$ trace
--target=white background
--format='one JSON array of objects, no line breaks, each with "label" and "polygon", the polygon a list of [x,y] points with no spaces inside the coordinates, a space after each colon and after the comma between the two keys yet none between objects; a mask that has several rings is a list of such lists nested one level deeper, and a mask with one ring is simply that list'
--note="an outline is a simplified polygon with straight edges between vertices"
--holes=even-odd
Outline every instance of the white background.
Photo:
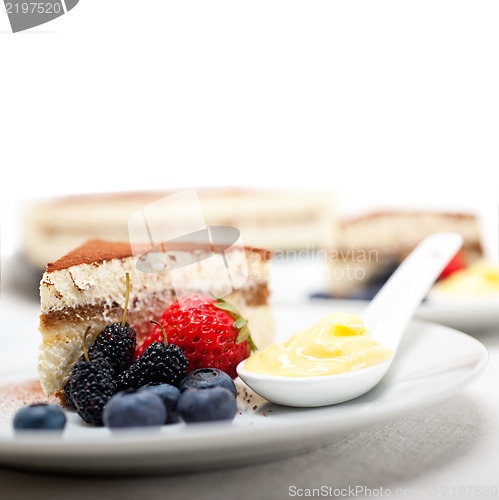
[{"label": "white background", "polygon": [[497,218],[499,198],[499,32],[497,28],[499,5],[496,1],[271,1],[81,0],[75,9],[55,21],[23,33],[11,34],[6,13],[0,11],[0,149],[3,253],[15,248],[18,203],[37,197],[79,192],[215,185],[298,186],[331,188],[340,199],[340,206],[346,210],[397,205],[432,206],[475,210],[485,215],[488,239],[497,247]]}]

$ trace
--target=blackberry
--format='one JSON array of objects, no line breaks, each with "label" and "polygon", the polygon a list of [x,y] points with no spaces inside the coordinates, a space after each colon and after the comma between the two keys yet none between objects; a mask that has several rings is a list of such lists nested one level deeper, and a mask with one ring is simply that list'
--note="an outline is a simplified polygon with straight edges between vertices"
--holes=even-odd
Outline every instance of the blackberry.
[{"label": "blackberry", "polygon": [[91,353],[89,349],[87,352],[85,345],[86,337],[91,327],[89,327],[86,332],[84,338],[83,344],[84,354],[82,354],[77,362],[73,367],[72,374],[66,383],[63,390],[63,395],[67,406],[73,409],[77,409],[74,401],[72,395],[72,381],[74,374],[78,371],[78,367],[80,363],[85,362],[89,362],[95,360],[105,359],[105,354],[101,351],[94,349]]},{"label": "blackberry", "polygon": [[91,360],[97,353],[102,353],[117,374],[129,367],[132,362],[136,347],[136,333],[129,325],[126,321],[130,290],[130,278],[129,273],[125,273],[125,278],[126,282],[125,303],[121,322],[108,325],[100,332],[95,341],[93,346],[89,349],[88,356]]},{"label": "blackberry", "polygon": [[71,376],[66,383],[64,387],[64,398],[67,405],[71,408],[76,409],[75,403],[74,402],[71,396]]},{"label": "blackberry", "polygon": [[98,351],[102,353],[117,374],[123,371],[131,365],[136,347],[136,333],[126,321],[122,327],[122,323],[116,323],[106,326],[97,337],[93,345],[88,352],[89,358],[93,359]]},{"label": "blackberry", "polygon": [[164,342],[152,342],[140,357],[134,361],[128,369],[118,375],[117,382],[118,390],[123,390],[129,388],[133,388],[137,389],[151,383],[166,383],[177,386],[185,376],[188,365],[188,361],[181,348],[173,344],[169,344],[165,347]]},{"label": "blackberry", "polygon": [[[97,337],[93,345],[88,350],[88,355],[89,361],[101,358],[105,358],[112,368],[114,377],[130,366],[135,351],[136,343],[136,333],[126,322],[123,328],[120,323],[116,323],[106,326],[104,329]],[[71,376],[64,387],[64,396],[67,406],[76,409],[76,406],[73,400],[71,390]],[[86,357],[82,354],[75,366],[79,363],[86,361]]]},{"label": "blackberry", "polygon": [[102,416],[104,406],[111,397],[117,392],[114,379],[115,372],[110,363],[101,354],[88,361],[87,360],[79,361],[75,366],[70,381],[70,396],[76,407],[77,412],[85,422],[96,425],[103,425]]}]

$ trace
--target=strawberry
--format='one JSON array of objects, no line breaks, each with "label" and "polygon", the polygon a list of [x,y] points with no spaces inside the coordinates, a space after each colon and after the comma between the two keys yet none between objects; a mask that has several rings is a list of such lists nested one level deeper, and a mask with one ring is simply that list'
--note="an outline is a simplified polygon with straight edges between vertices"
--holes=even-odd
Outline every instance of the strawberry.
[{"label": "strawberry", "polygon": [[[246,320],[242,318],[234,307],[222,299],[212,299],[199,295],[192,294],[184,296],[171,305],[164,313],[160,321],[165,330],[169,342],[182,348],[189,362],[188,372],[200,368],[217,368],[227,373],[233,378],[237,377],[236,368],[239,362],[247,358],[254,346],[252,342]],[[153,342],[162,342],[163,334],[158,325],[136,351],[135,358],[139,357],[146,348]]]},{"label": "strawberry", "polygon": [[457,271],[466,267],[466,262],[462,251],[459,251],[451,260],[439,276],[438,281],[446,278],[451,274]]}]

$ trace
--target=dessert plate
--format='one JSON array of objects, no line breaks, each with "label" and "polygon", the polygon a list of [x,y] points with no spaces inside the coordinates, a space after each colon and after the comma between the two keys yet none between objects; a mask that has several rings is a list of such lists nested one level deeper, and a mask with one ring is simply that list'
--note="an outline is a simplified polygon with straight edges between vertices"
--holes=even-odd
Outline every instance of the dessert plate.
[{"label": "dessert plate", "polygon": [[499,329],[499,293],[497,296],[484,298],[470,297],[455,298],[442,296],[434,294],[429,297],[420,307],[416,313],[415,317],[422,320],[434,322],[459,329],[471,334],[475,334],[490,329]]},{"label": "dessert plate", "polygon": [[[421,320],[433,322],[461,330],[469,334],[474,335],[492,329],[499,329],[499,296],[486,298],[466,297],[461,298],[443,297],[432,293],[415,312],[414,317]],[[359,313],[367,307],[370,301],[362,300],[346,300],[322,298],[309,299],[312,304],[320,303],[329,304],[330,309]]]},{"label": "dessert plate", "polygon": [[[74,413],[68,411],[68,425],[60,437],[36,433],[14,436],[8,406],[0,401],[0,465],[36,470],[93,474],[146,474],[205,469],[240,465],[271,460],[308,450],[331,443],[347,434],[381,420],[391,418],[446,398],[472,380],[485,367],[488,357],[486,349],[474,338],[444,326],[413,320],[406,331],[396,358],[382,382],[366,395],[346,403],[318,408],[290,408],[271,404],[260,398],[238,381],[240,412],[231,424],[198,424],[189,426],[180,423],[153,430],[111,432],[105,428],[94,428],[84,425]],[[37,324],[33,321],[0,325],[0,333],[4,343],[0,357],[0,385],[13,387],[36,378]],[[285,339],[297,330],[308,326],[333,309],[330,302],[299,307],[275,307],[278,326],[277,341]]]}]

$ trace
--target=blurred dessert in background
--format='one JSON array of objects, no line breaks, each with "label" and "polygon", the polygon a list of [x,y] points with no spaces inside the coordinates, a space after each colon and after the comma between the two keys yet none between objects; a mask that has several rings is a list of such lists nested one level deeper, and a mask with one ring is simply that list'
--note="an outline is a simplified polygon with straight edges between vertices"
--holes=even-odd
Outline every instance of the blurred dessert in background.
[{"label": "blurred dessert in background", "polygon": [[458,270],[448,276],[437,283],[432,291],[432,297],[446,298],[478,298],[495,297],[499,296],[499,264],[490,261],[485,259],[481,259],[467,267]]},{"label": "blurred dessert in background", "polygon": [[[225,225],[237,227],[245,245],[286,251],[299,249],[314,250],[332,247],[335,243],[335,228],[336,220],[332,193],[327,190],[294,190],[215,188],[205,188],[196,190],[207,225]],[[128,220],[133,213],[145,206],[175,192],[161,191],[77,195],[41,201],[31,206],[27,211],[21,253],[35,269],[44,270],[46,263],[57,259],[86,240],[95,238],[113,241],[128,241]],[[191,214],[178,211],[174,213],[157,213],[161,224],[188,225]]]},{"label": "blurred dessert in background", "polygon": [[447,231],[459,233],[464,239],[463,247],[443,273],[442,278],[470,265],[483,257],[479,220],[472,214],[420,211],[393,211],[372,213],[360,217],[343,220],[340,224],[338,239],[338,246],[332,248],[327,255],[330,275],[328,292],[335,298],[350,298],[366,300],[372,298],[402,261],[422,239],[435,232]]}]

